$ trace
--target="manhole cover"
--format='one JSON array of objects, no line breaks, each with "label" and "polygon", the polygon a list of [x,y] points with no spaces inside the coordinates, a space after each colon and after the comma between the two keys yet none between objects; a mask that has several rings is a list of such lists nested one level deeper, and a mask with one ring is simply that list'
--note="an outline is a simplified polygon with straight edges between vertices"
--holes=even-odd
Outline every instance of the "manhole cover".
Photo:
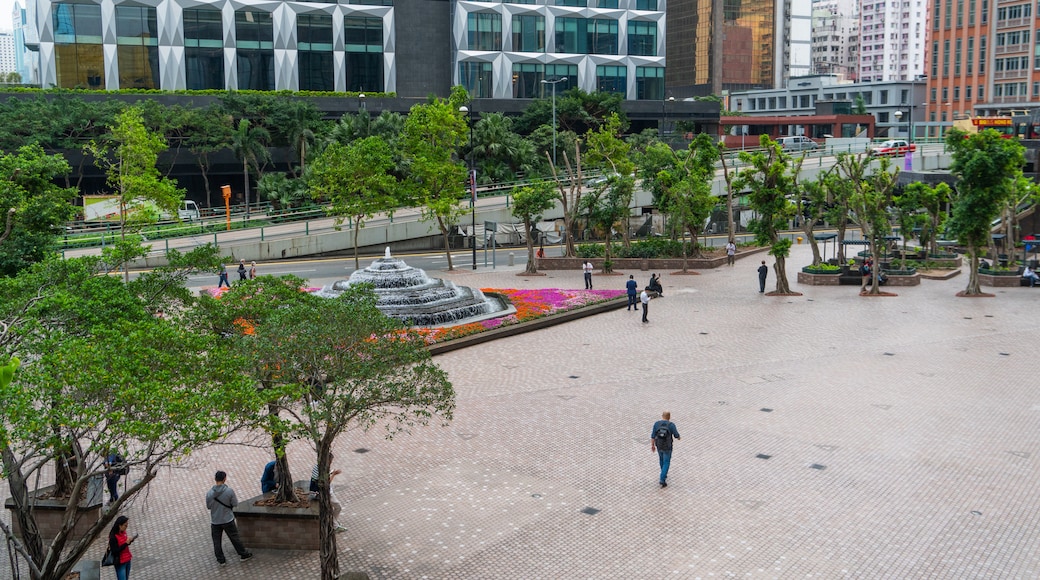
[{"label": "manhole cover", "polygon": [[590,507],[583,508],[580,512],[589,515],[595,515],[601,511],[601,510],[594,508]]},{"label": "manhole cover", "polygon": [[365,448],[357,448],[359,449],[355,449],[354,452],[357,453],[361,454],[369,452],[369,449]]},{"label": "manhole cover", "polygon": [[763,454],[759,454],[755,456],[757,457],[756,458],[767,460],[771,458],[771,455]]}]

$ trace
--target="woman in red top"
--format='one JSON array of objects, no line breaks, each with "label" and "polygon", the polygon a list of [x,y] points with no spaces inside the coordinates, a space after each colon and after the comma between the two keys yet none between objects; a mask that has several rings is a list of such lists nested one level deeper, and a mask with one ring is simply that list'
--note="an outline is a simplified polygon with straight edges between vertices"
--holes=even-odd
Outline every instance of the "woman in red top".
[{"label": "woman in red top", "polygon": [[127,538],[128,517],[124,516],[119,516],[115,521],[109,535],[109,548],[115,561],[114,569],[116,573],[117,580],[128,580],[130,572],[132,555],[129,549],[130,544],[137,538],[136,533],[133,537]]}]

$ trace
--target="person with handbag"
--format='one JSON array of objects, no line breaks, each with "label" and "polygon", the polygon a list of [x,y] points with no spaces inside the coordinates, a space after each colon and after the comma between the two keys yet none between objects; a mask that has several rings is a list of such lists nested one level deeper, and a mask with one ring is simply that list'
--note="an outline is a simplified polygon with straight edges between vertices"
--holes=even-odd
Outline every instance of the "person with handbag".
[{"label": "person with handbag", "polygon": [[132,557],[129,546],[137,539],[138,535],[127,538],[128,516],[118,516],[110,530],[108,548],[101,563],[106,566],[113,565],[117,580],[129,580]]},{"label": "person with handbag", "polygon": [[227,474],[223,471],[216,471],[215,476],[215,484],[206,495],[206,505],[211,515],[211,534],[213,543],[214,553],[220,566],[227,565],[222,546],[223,535],[226,533],[234,548],[243,561],[252,558],[253,554],[246,549],[241,541],[235,520],[233,509],[239,504],[234,491],[226,484]]}]

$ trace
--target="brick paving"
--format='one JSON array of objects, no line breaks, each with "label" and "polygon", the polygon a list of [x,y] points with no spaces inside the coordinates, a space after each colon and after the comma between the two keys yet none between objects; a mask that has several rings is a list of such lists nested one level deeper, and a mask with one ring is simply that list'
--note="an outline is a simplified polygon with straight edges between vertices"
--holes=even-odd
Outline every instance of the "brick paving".
[{"label": "brick paving", "polygon": [[[807,246],[795,246],[788,262],[796,297],[771,297],[757,293],[758,255],[698,276],[664,275],[665,297],[650,304],[649,325],[625,309],[436,357],[456,385],[458,412],[450,426],[419,429],[386,442],[377,430],[351,433],[339,439],[336,464],[345,471],[335,482],[347,531],[338,536],[343,571],[364,571],[373,579],[1040,578],[1040,488],[1034,483],[1040,458],[1040,397],[1033,360],[1040,289],[992,289],[996,297],[957,299],[967,275],[895,290],[893,298],[861,298],[856,287],[812,287],[793,283],[798,268],[811,260]],[[262,438],[197,452],[181,467],[163,474],[128,513],[142,538],[134,545],[134,579],[317,578],[317,552],[259,551],[249,563],[232,557],[227,568],[217,568],[209,545],[208,518],[201,500],[217,467],[229,471],[229,482],[243,498],[258,492],[258,479],[269,454]],[[584,287],[580,271],[517,277],[518,268],[430,273],[476,287]],[[677,442],[667,489],[657,487],[657,456],[649,451],[649,429],[662,410],[670,410],[683,439]],[[314,453],[302,444],[289,449],[294,475],[305,478]],[[623,288],[628,273],[645,283],[649,272],[626,272],[617,276],[595,276],[595,286]],[[101,542],[87,556],[100,558]]]}]

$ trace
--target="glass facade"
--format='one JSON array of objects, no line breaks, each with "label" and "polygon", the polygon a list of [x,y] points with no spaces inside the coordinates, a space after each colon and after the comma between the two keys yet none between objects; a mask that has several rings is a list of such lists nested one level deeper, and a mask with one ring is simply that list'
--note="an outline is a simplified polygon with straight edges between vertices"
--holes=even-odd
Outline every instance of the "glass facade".
[{"label": "glass facade", "polygon": [[102,40],[101,9],[99,5],[55,3],[52,13],[55,43],[54,52],[56,75],[56,86],[64,88],[106,89]]},{"label": "glass facade", "polygon": [[469,13],[467,21],[467,30],[468,46],[470,50],[493,51],[502,51],[502,26],[501,15],[497,13]]},{"label": "glass facade", "polygon": [[665,95],[664,72],[664,67],[645,67],[641,66],[636,68],[636,99],[641,100],[664,100]]},{"label": "glass facade", "polygon": [[596,76],[597,90],[605,92],[618,93],[623,97],[626,95],[627,83],[627,70],[625,66],[598,65],[596,68]]},{"label": "glass facade", "polygon": [[381,19],[364,17],[344,18],[346,59],[346,91],[384,91],[383,66],[383,24]]},{"label": "glass facade", "polygon": [[545,65],[538,63],[514,63],[512,66],[513,98],[538,98],[544,95],[544,86],[540,81],[545,79]]},{"label": "glass facade", "polygon": [[657,56],[657,24],[654,22],[630,21],[628,24],[628,54],[642,56]]},{"label": "glass facade", "polygon": [[222,53],[223,39],[220,11],[215,9],[187,9],[182,12],[184,29],[186,88],[190,90],[213,89],[225,89],[223,51]]},{"label": "glass facade", "polygon": [[239,10],[235,14],[236,43],[238,82],[238,90],[274,90],[275,84],[274,71],[273,24],[270,13],[251,10]]},{"label": "glass facade", "polygon": [[115,6],[117,45],[117,60],[120,88],[141,88],[156,89],[160,87],[156,8],[124,5]]},{"label": "glass facade", "polygon": [[512,50],[519,52],[545,52],[545,18],[541,15],[513,15],[512,20]]},{"label": "glass facade", "polygon": [[[571,64],[548,64],[545,68],[546,79],[551,81],[558,79],[567,79],[556,84],[556,89],[558,95],[570,88],[579,87],[578,80],[578,66]],[[546,87],[547,95],[551,96],[552,87]]]},{"label": "glass facade", "polygon": [[333,35],[332,16],[327,14],[298,14],[297,19],[299,90],[330,91],[335,90],[334,81]]},{"label": "glass facade", "polygon": [[603,19],[557,18],[555,22],[556,53],[595,54],[607,54],[614,55],[618,54],[618,24],[616,20]]},{"label": "glass facade", "polygon": [[469,93],[474,98],[490,98],[493,96],[492,89],[492,75],[493,65],[489,62],[478,62],[464,61],[459,63],[459,71],[460,83]]}]

